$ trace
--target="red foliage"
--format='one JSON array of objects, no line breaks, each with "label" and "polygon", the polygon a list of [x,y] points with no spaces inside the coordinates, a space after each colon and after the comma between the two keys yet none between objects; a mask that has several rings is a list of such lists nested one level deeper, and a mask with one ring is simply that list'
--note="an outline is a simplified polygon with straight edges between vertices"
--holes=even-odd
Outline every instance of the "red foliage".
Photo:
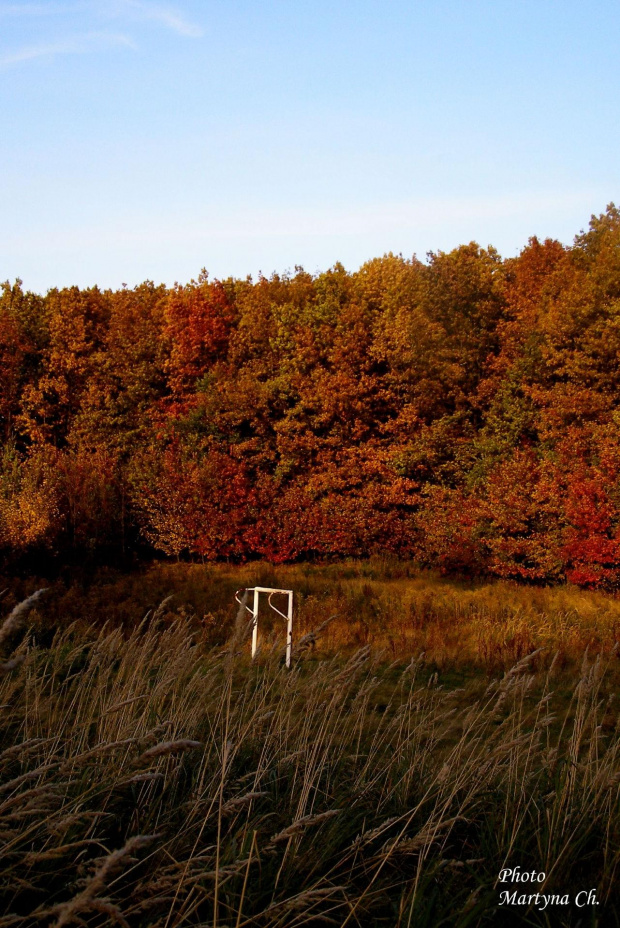
[{"label": "red foliage", "polygon": [[220,558],[242,558],[247,550],[246,534],[250,511],[256,496],[242,464],[216,448],[201,456],[187,454],[176,441],[162,452],[155,449],[141,459],[133,475],[133,504],[138,513],[146,536],[154,545],[167,553],[177,555],[187,551],[208,560]]},{"label": "red foliage", "polygon": [[184,398],[195,389],[197,380],[205,375],[213,361],[226,352],[233,317],[232,308],[223,285],[219,282],[209,283],[204,279],[198,283],[183,287],[177,285],[170,293],[165,314],[164,337],[170,344],[167,364],[168,384],[174,396]]},{"label": "red foliage", "polygon": [[568,524],[565,533],[565,542],[562,551],[566,566],[566,576],[570,582],[584,586],[616,586],[620,578],[620,540],[618,536],[618,510],[609,497],[609,483],[602,474],[590,471],[572,475],[568,481],[565,511]]},{"label": "red foliage", "polygon": [[340,265],[314,276],[297,267],[294,274],[210,282],[204,272],[197,281],[168,290],[150,283],[116,292],[68,288],[37,297],[5,284],[0,291],[0,426],[5,446],[0,467],[0,538],[7,551],[43,544],[62,552],[78,546],[100,549],[140,534],[155,550],[210,559],[262,556],[273,561],[393,553],[433,568],[539,583],[566,579],[588,586],[620,587],[620,212],[611,206],[572,246],[533,239],[518,257],[503,262],[495,250],[473,244],[430,256],[426,264],[391,254],[371,261],[351,275]]}]

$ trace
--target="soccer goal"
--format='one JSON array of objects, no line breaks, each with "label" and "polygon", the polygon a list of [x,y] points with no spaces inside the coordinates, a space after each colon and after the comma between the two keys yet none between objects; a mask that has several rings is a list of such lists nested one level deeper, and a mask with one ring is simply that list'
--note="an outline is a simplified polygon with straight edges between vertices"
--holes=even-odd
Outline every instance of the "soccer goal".
[{"label": "soccer goal", "polygon": [[[258,644],[258,623],[260,594],[266,594],[268,607],[287,622],[286,643],[286,654],[285,661],[287,669],[291,667],[292,642],[293,590],[258,587],[242,588],[235,593],[235,600],[239,605],[243,605],[252,616],[252,660],[255,656]],[[287,613],[282,612],[271,600],[274,595],[287,595]],[[243,598],[245,593],[253,595],[253,604],[251,608]]]}]

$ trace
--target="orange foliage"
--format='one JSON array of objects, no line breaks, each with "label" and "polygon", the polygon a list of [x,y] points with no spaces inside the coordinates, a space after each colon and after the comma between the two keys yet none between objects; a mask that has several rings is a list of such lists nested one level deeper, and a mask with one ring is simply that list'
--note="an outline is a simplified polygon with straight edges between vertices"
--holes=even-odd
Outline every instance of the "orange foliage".
[{"label": "orange foliage", "polygon": [[620,585],[620,214],[613,205],[569,246],[532,238],[519,256],[503,262],[495,250],[471,243],[423,262],[389,254],[349,274],[339,263],[323,274],[294,273],[242,280],[210,281],[205,271],[187,286],[157,287],[150,282],[116,292],[70,288],[39,297],[5,283],[0,294],[0,423],[5,451],[0,490],[0,540],[5,556],[46,546],[62,556],[76,550],[156,550],[169,555],[240,560],[260,556],[276,561],[392,553],[428,566],[534,582],[561,580],[616,589]]}]

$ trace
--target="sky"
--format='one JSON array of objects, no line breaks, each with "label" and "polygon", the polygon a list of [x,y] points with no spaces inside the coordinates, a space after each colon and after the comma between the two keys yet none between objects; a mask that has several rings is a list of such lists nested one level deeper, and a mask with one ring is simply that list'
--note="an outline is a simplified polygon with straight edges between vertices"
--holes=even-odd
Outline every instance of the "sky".
[{"label": "sky", "polygon": [[569,243],[611,200],[620,203],[620,2],[613,0],[233,0],[4,2],[0,0],[0,280],[21,278],[26,288],[43,293],[52,287],[188,282],[206,268],[212,278],[282,273],[299,265],[314,273],[342,262],[349,271],[389,251],[419,258],[472,241],[496,247],[505,258],[518,254],[532,234]]}]

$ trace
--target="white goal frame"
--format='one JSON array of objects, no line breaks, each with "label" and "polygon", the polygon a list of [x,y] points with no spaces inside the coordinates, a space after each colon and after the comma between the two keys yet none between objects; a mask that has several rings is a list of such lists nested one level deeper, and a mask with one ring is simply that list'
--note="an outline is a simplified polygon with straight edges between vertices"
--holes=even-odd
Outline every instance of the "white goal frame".
[{"label": "white goal frame", "polygon": [[[254,659],[257,651],[258,641],[258,628],[259,598],[261,593],[268,594],[268,604],[271,609],[287,621],[286,643],[286,652],[285,661],[287,669],[291,667],[292,645],[293,592],[294,591],[284,589],[257,587],[242,588],[235,593],[235,600],[239,605],[243,605],[252,616],[252,659]],[[287,614],[283,613],[272,603],[271,599],[274,594],[282,594],[288,597]],[[253,605],[251,609],[243,599],[245,593],[253,593]]]}]

